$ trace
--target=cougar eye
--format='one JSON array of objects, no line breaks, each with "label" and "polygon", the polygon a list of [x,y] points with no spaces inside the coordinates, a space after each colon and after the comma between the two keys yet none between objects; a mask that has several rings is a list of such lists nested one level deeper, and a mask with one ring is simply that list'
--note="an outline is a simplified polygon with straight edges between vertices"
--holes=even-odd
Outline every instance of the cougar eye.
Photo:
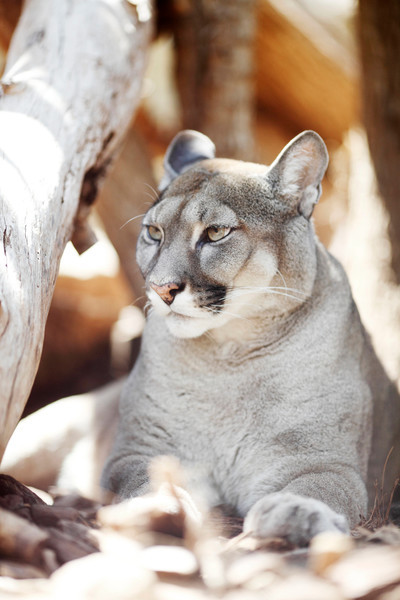
[{"label": "cougar eye", "polygon": [[214,242],[218,241],[222,239],[228,235],[231,231],[231,228],[227,227],[223,227],[213,226],[211,227],[210,227],[206,230],[206,234],[209,241]]},{"label": "cougar eye", "polygon": [[148,235],[153,241],[157,241],[157,242],[162,240],[162,231],[158,227],[150,225],[147,226],[147,231]]}]

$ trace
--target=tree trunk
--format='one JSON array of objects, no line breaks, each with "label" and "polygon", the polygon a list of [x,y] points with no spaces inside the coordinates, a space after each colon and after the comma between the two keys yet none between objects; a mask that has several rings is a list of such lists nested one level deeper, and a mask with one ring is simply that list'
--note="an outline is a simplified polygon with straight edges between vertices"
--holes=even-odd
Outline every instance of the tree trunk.
[{"label": "tree trunk", "polygon": [[390,215],[389,231],[392,253],[392,265],[396,282],[400,284],[400,114],[400,70],[399,66],[400,46],[400,2],[396,0],[388,0],[382,3],[378,0],[359,0],[359,19],[362,71],[364,118],[367,131],[370,150],[374,165],[380,193],[383,201]]},{"label": "tree trunk", "polygon": [[28,0],[11,43],[6,70],[2,80],[3,95],[0,101],[0,228],[3,244],[0,260],[0,428],[0,456],[22,412],[33,382],[41,352],[45,324],[62,253],[76,226],[80,232],[79,243],[84,246],[86,239],[83,216],[94,199],[98,185],[127,128],[138,101],[146,48],[151,30],[150,7],[145,1],[136,8],[125,0]]},{"label": "tree trunk", "polygon": [[177,48],[177,76],[182,105],[184,127],[197,129],[212,137],[219,155],[241,158],[247,156],[251,158],[253,150],[252,121],[254,101],[253,68],[254,64],[253,49],[255,26],[255,0],[216,0],[212,2],[204,0],[194,0],[184,3],[171,0],[174,10],[172,22]]}]

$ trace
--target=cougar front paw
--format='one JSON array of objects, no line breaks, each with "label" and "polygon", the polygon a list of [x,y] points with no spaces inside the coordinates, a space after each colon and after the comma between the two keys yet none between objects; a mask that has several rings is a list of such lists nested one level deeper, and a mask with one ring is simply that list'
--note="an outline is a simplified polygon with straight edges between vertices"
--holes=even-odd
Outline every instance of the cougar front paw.
[{"label": "cougar front paw", "polygon": [[349,532],[347,520],[344,516],[335,512],[324,503],[314,499],[289,493],[274,493],[261,499],[251,508],[244,521],[244,532],[252,533],[256,537],[268,538],[273,537],[284,538],[294,545],[303,546],[307,545],[314,536],[325,531],[337,531],[345,533]]}]

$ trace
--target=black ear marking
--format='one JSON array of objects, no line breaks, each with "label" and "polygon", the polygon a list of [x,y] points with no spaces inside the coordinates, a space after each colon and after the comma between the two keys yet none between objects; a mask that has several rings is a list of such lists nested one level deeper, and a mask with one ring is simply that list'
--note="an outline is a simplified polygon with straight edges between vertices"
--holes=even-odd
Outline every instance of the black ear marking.
[{"label": "black ear marking", "polygon": [[305,131],[296,137],[285,147],[271,166],[268,174],[276,183],[281,194],[291,204],[296,203],[299,213],[308,219],[311,217],[315,205],[318,201],[321,193],[321,182],[329,162],[329,157],[325,144],[320,136],[313,131]]},{"label": "black ear marking", "polygon": [[211,140],[205,135],[193,130],[184,130],[176,135],[168,147],[164,160],[164,166],[165,172],[159,186],[160,191],[163,191],[171,182],[175,178],[186,170],[195,163],[205,159],[215,158],[215,146]]}]

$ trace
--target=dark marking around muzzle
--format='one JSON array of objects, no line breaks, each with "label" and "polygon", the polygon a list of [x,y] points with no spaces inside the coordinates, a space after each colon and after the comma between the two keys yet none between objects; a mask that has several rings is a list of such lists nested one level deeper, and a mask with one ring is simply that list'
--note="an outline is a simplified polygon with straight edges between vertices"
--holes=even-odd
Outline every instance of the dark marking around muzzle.
[{"label": "dark marking around muzzle", "polygon": [[199,303],[201,307],[218,312],[222,311],[226,297],[227,289],[225,286],[219,285],[208,285],[203,288],[200,296]]}]

